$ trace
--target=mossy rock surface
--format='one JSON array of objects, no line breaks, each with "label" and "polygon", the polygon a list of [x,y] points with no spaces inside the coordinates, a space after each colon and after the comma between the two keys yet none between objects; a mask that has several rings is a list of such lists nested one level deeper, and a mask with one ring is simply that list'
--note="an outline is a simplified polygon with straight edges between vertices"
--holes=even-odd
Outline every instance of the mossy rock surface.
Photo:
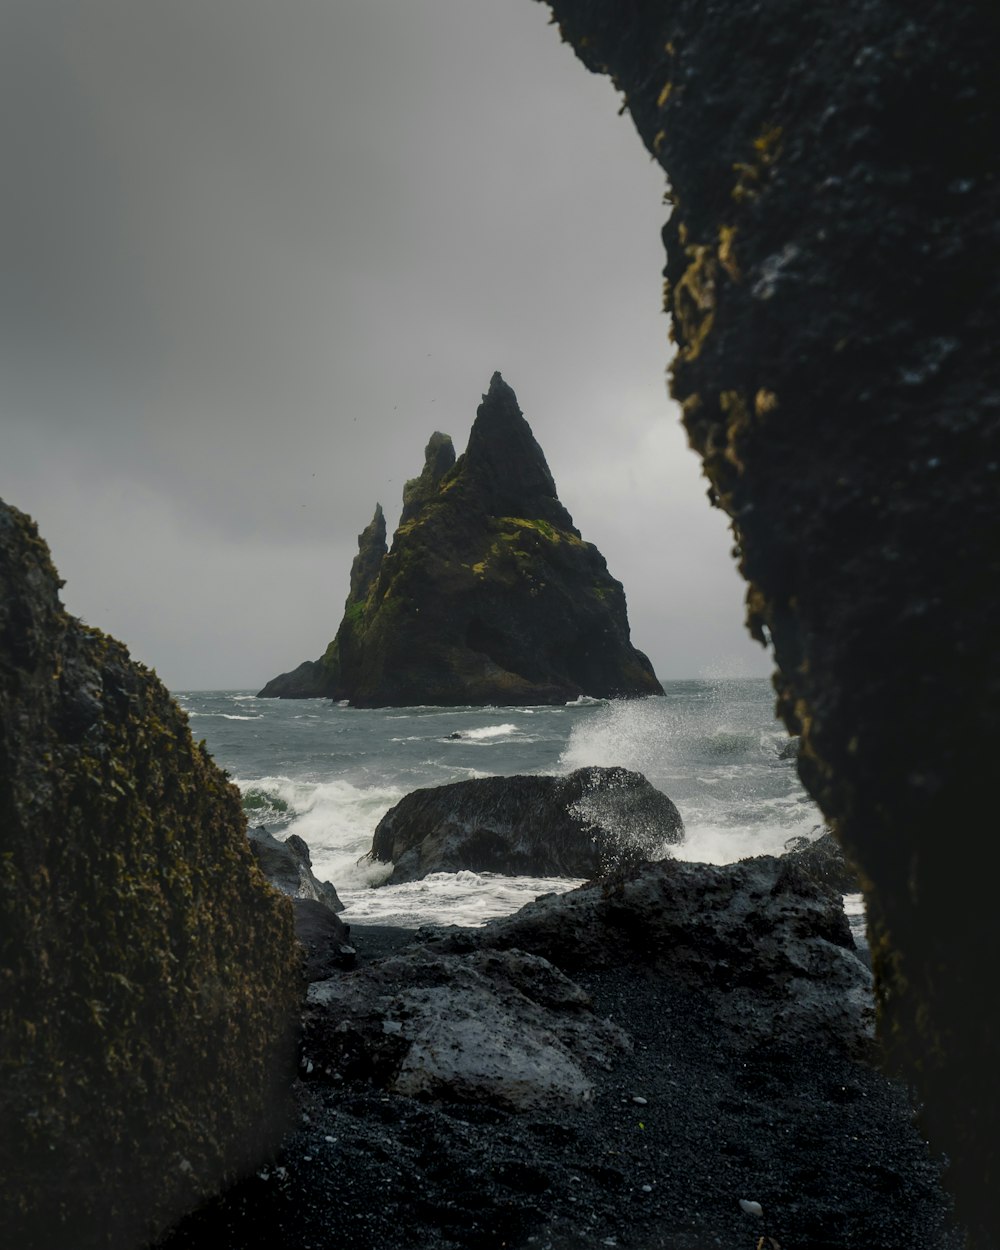
[{"label": "mossy rock surface", "polygon": [[145,1245],[179,1215],[260,1160],[282,1127],[284,1097],[292,1074],[301,978],[290,902],[268,886],[249,852],[239,793],[191,736],[185,716],[153,673],[132,661],[123,645],[64,613],[47,548],[28,517],[0,502],[0,1125],[0,1220],[5,1244],[28,1250],[82,1250]]},{"label": "mossy rock surface", "polygon": [[666,170],[674,208],[664,229],[666,297],[676,346],[671,385],[717,501],[732,519],[753,634],[774,644],[780,714],[801,740],[798,769],[865,883],[883,1039],[890,1057],[918,1090],[925,1131],[952,1162],[950,1177],[975,1240],[1000,1244],[1000,1086],[996,1079],[1000,1013],[986,1007],[988,977],[1000,960],[992,874],[979,871],[984,815],[993,809],[993,758],[1000,733],[1000,352],[996,63],[1000,9],[986,0],[879,0],[754,3],[638,0],[624,9],[612,0],[548,0],[561,32],[589,69],[611,75],[647,148]]},{"label": "mossy rock surface", "polygon": [[347,698],[355,706],[559,703],[585,695],[604,697],[662,693],[648,659],[631,644],[624,591],[596,547],[584,541],[558,496],[549,468],[510,387],[495,373],[473,426],[466,452],[456,461],[450,439],[436,432],[427,446],[424,472],[405,486],[403,515],[389,551],[375,523],[361,534],[342,625],[323,658],[273,680],[261,692],[262,696]]}]

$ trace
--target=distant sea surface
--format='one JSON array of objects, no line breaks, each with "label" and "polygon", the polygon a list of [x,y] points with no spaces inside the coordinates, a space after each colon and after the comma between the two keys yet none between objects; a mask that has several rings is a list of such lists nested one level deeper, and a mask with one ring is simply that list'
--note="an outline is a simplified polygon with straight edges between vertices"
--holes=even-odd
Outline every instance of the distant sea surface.
[{"label": "distant sea surface", "polygon": [[664,696],[627,701],[584,700],[558,707],[353,709],[323,700],[260,699],[245,691],[174,692],[190,718],[192,731],[239,786],[250,824],[266,826],[278,839],[296,832],[310,845],[316,875],[333,883],[347,907],[344,921],[415,926],[427,922],[473,925],[514,910],[541,893],[572,888],[578,881],[471,873],[436,874],[419,882],[373,889],[389,870],[363,861],[379,818],[411,789],[492,775],[562,774],[587,765],[619,765],[641,772],[676,803],[685,822],[686,838],[672,853],[679,858],[724,864],[752,854],[780,853],[789,837],[812,832],[822,819],[798,781],[793,761],[778,756],[789,737],[773,714],[774,694],[767,680],[666,681]]}]

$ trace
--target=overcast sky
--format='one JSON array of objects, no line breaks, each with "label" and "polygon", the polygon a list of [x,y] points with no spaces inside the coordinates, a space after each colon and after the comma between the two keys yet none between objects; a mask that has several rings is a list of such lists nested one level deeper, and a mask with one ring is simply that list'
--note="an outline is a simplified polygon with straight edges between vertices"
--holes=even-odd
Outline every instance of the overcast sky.
[{"label": "overcast sky", "polygon": [[450,432],[460,452],[493,370],[503,372],[545,452],[565,506],[626,588],[633,639],[664,677],[769,672],[768,657],[743,631],[743,586],[733,566],[725,517],[708,506],[696,456],[688,450],[664,377],[671,350],[661,300],[663,175],[646,154],[610,82],[584,70],[534,0],[2,0],[0,8],[0,118],[4,190],[0,206],[0,496],[34,516],[53,552],[69,610],[121,639],[174,689],[254,687],[324,650],[340,620],[356,538],[380,500],[393,528],[405,478],[418,474],[431,431]]}]

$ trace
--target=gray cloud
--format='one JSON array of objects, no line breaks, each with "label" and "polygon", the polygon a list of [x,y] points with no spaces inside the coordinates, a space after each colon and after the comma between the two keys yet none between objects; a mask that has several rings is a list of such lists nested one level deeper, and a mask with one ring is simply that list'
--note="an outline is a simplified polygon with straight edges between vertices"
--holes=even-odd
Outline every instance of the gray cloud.
[{"label": "gray cloud", "polygon": [[67,606],[125,640],[174,687],[253,685],[321,651],[338,624],[355,537],[380,499],[393,522],[404,479],[418,472],[427,435],[438,427],[463,444],[488,377],[498,367],[517,392],[571,513],[627,588],[634,636],[665,675],[769,666],[742,632],[741,586],[731,564],[723,517],[712,513],[666,392],[667,324],[659,308],[663,176],[644,153],[609,84],[584,72],[532,0],[287,0],[7,0],[0,15],[0,143],[6,159],[0,242],[0,411],[3,428],[0,494],[37,518],[66,580]]}]

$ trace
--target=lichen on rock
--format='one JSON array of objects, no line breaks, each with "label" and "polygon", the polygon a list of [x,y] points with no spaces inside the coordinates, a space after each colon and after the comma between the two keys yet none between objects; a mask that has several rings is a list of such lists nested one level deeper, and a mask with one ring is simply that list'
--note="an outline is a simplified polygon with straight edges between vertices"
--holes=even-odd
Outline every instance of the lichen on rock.
[{"label": "lichen on rock", "polygon": [[83,1250],[143,1246],[179,1215],[260,1160],[278,1137],[290,1077],[302,984],[290,902],[268,887],[250,855],[239,793],[191,736],[185,716],[153,673],[132,661],[123,645],[65,613],[58,598],[60,582],[32,521],[0,502],[0,1124],[0,1220],[5,1244],[33,1250]]},{"label": "lichen on rock", "polygon": [[983,973],[1000,961],[990,875],[968,870],[991,798],[993,744],[1000,734],[1000,542],[1000,353],[1000,271],[995,264],[1000,188],[996,175],[996,5],[975,0],[876,0],[767,4],[588,0],[548,0],[563,36],[591,70],[613,76],[644,144],[668,174],[673,212],[664,229],[668,302],[677,349],[671,385],[717,501],[732,519],[753,635],[774,644],[780,714],[800,738],[799,773],[863,877],[883,1036],[889,1060],[917,1088],[930,1141],[951,1158],[950,1178],[975,1241],[992,1246],[1000,1236],[995,1180],[1000,1169],[1000,1088],[995,1078],[1000,1016],[983,1008]]}]

